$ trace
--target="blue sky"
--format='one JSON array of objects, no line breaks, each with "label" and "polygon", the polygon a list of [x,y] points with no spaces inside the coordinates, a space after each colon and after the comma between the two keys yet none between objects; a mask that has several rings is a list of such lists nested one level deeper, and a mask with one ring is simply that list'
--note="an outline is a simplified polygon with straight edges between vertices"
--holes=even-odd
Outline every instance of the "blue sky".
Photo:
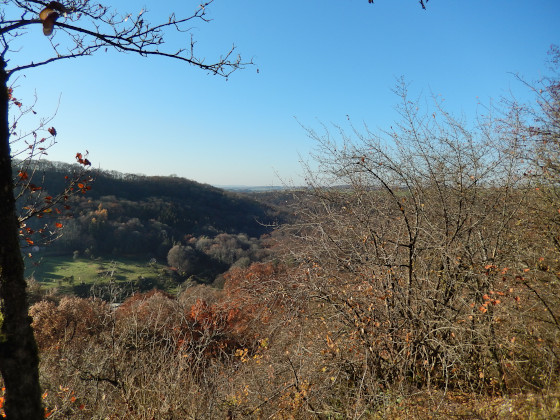
[{"label": "blue sky", "polygon": [[[59,106],[53,125],[58,129],[58,144],[49,151],[49,159],[71,162],[76,152],[87,150],[94,167],[150,175],[176,175],[214,185],[280,185],[283,181],[301,183],[301,163],[315,146],[300,124],[317,129],[322,123],[348,126],[367,124],[371,129],[387,127],[398,118],[394,109],[398,100],[391,91],[398,77],[404,76],[416,93],[441,95],[452,112],[474,118],[478,105],[511,93],[522,99],[527,92],[510,73],[518,73],[533,81],[544,74],[549,45],[560,44],[560,0],[431,0],[423,11],[415,0],[377,0],[373,6],[365,0],[302,0],[296,1],[216,0],[208,11],[213,22],[195,24],[193,31],[200,54],[211,60],[235,44],[240,55],[256,64],[233,74],[227,81],[176,61],[108,52],[72,61],[67,60],[25,72],[15,82],[17,95],[28,102],[36,92],[40,114],[47,117]],[[174,10],[178,16],[191,12],[200,2],[185,0],[154,2],[145,18],[154,21]],[[37,34],[32,32],[24,39],[14,61],[36,56],[51,45],[37,24]],[[136,13],[146,6],[146,2],[122,0],[111,3],[117,10]],[[172,36],[170,42],[176,46],[182,40]]]}]

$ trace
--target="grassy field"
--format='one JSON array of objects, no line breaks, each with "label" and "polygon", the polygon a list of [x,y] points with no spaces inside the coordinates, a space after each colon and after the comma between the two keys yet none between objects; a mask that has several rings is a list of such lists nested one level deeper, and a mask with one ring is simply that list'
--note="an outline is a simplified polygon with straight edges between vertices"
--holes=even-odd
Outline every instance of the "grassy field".
[{"label": "grassy field", "polygon": [[140,289],[150,289],[157,284],[167,283],[166,289],[171,289],[173,285],[168,282],[170,277],[164,265],[148,260],[137,260],[121,258],[115,259],[74,259],[70,257],[44,257],[37,261],[26,261],[26,277],[33,277],[45,289],[57,288],[60,294],[71,294],[88,289],[93,285],[99,285],[113,283],[128,287],[136,287]]}]

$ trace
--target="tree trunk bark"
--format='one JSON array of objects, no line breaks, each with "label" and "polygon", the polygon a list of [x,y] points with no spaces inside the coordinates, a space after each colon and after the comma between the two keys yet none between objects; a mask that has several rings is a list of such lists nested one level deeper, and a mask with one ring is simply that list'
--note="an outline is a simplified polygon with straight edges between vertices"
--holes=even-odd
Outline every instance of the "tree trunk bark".
[{"label": "tree trunk bark", "polygon": [[38,372],[39,358],[29,315],[24,274],[24,266],[19,243],[19,224],[16,211],[13,184],[9,139],[9,125],[8,110],[9,100],[7,88],[8,77],[5,70],[6,64],[0,56],[0,306],[3,318],[0,334],[0,371],[5,385],[5,400],[4,409],[8,420],[31,420],[44,418]]}]

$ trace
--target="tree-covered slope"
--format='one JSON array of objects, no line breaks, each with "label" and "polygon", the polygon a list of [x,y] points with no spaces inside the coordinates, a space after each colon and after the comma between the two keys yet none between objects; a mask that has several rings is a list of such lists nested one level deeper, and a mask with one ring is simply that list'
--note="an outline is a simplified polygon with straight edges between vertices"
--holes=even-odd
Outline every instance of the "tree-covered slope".
[{"label": "tree-covered slope", "polygon": [[[50,245],[52,251],[68,253],[88,250],[98,255],[116,254],[165,256],[174,243],[196,236],[206,236],[213,237],[221,233],[236,234],[244,233],[251,237],[258,237],[271,231],[271,225],[282,218],[282,213],[272,206],[258,201],[253,197],[224,190],[182,178],[171,176],[149,176],[125,174],[112,171],[91,170],[92,188],[83,194],[79,191],[65,202],[67,209],[60,215],[54,216],[63,225],[61,237]],[[40,185],[42,189],[29,194],[55,195],[64,189],[68,176],[81,169],[73,165],[55,162],[42,161],[33,164],[35,184]],[[36,224],[43,224],[45,219],[40,219]]]}]

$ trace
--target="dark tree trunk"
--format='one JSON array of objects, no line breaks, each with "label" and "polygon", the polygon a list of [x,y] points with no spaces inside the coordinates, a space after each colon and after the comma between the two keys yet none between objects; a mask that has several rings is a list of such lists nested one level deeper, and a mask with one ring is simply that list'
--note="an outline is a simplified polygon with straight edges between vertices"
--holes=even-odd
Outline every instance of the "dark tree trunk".
[{"label": "dark tree trunk", "polygon": [[28,307],[24,274],[24,265],[19,244],[19,228],[13,191],[13,184],[9,140],[9,132],[7,78],[4,61],[0,56],[0,302],[3,319],[0,336],[0,371],[6,388],[4,409],[9,420],[31,420],[44,418],[38,372],[38,351],[28,313]]}]

